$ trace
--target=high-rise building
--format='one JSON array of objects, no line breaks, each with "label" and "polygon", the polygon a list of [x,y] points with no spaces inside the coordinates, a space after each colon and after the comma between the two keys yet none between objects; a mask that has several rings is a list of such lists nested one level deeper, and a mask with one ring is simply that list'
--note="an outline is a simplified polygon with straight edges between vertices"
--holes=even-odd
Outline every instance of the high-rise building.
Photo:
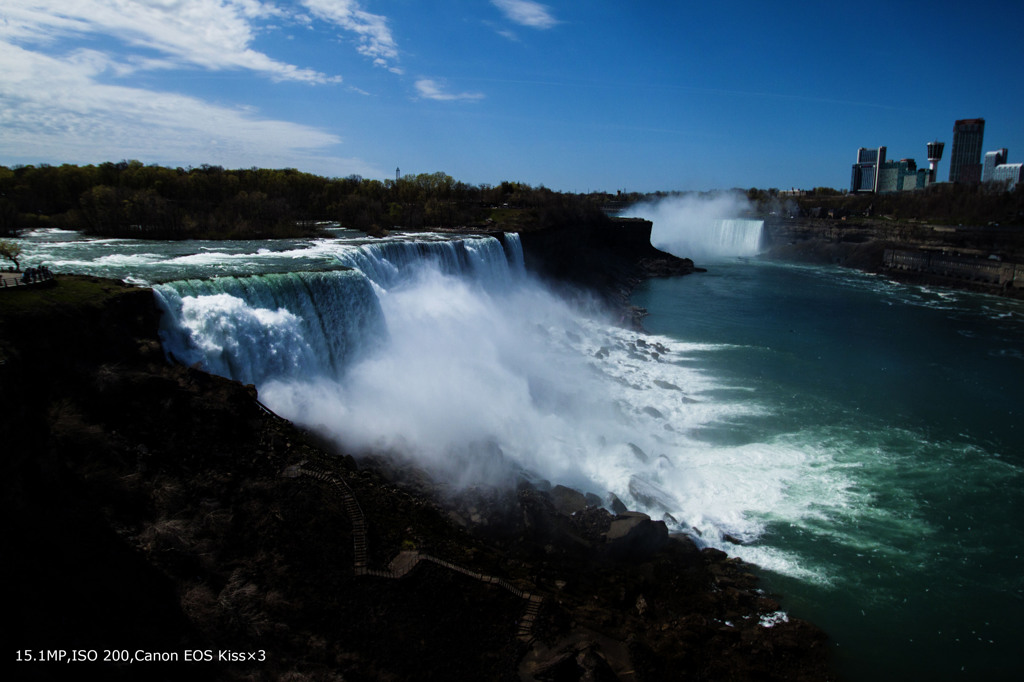
[{"label": "high-rise building", "polygon": [[990,182],[994,180],[994,173],[997,166],[1007,163],[1008,153],[1007,148],[997,150],[988,152],[985,154],[982,174],[981,178],[982,182]]},{"label": "high-rise building", "polygon": [[857,161],[852,168],[850,192],[878,192],[879,169],[886,159],[886,146],[875,149],[859,148],[857,154]]},{"label": "high-rise building", "polygon": [[984,129],[984,118],[956,120],[954,125],[949,181],[969,184],[981,182],[982,170],[981,159]]}]

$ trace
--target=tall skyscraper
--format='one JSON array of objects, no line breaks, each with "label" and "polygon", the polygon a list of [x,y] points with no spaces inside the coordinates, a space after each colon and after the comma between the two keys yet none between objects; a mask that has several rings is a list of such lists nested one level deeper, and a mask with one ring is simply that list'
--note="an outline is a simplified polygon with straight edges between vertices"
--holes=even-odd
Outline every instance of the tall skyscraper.
[{"label": "tall skyscraper", "polygon": [[971,119],[957,120],[954,125],[949,181],[969,184],[981,182],[982,170],[981,158],[985,120],[979,119]]}]

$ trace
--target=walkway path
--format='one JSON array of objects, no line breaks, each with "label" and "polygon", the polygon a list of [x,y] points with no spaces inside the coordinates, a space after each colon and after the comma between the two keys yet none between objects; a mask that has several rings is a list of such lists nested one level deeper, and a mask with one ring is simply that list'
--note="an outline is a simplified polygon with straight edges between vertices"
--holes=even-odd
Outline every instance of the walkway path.
[{"label": "walkway path", "polygon": [[521,641],[528,643],[533,639],[533,626],[543,600],[541,595],[525,591],[505,579],[479,573],[442,559],[415,551],[400,551],[385,569],[376,569],[368,567],[367,535],[364,515],[353,492],[346,482],[331,472],[319,466],[304,461],[286,468],[281,475],[291,478],[306,476],[328,484],[341,499],[351,523],[354,549],[354,572],[356,576],[373,576],[391,579],[400,579],[413,570],[420,562],[428,561],[482,582],[500,587],[527,601],[525,612],[520,620],[517,635]]}]

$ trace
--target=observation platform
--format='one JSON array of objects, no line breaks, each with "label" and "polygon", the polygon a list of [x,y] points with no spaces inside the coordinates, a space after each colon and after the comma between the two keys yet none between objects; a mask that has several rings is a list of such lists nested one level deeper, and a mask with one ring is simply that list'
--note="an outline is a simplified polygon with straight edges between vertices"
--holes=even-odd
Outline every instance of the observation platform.
[{"label": "observation platform", "polygon": [[36,286],[51,283],[55,280],[55,275],[48,271],[37,271],[26,279],[24,272],[12,272],[8,270],[0,270],[0,290],[10,288],[16,288],[28,286]]}]

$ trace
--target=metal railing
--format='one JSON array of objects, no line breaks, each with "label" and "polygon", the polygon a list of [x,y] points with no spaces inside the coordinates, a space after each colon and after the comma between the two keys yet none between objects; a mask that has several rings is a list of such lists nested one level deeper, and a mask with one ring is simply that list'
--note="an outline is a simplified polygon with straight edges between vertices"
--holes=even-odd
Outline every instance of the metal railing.
[{"label": "metal railing", "polygon": [[40,267],[38,268],[28,268],[24,272],[6,273],[0,271],[0,288],[12,288],[46,282],[54,279],[55,275],[47,267]]}]

